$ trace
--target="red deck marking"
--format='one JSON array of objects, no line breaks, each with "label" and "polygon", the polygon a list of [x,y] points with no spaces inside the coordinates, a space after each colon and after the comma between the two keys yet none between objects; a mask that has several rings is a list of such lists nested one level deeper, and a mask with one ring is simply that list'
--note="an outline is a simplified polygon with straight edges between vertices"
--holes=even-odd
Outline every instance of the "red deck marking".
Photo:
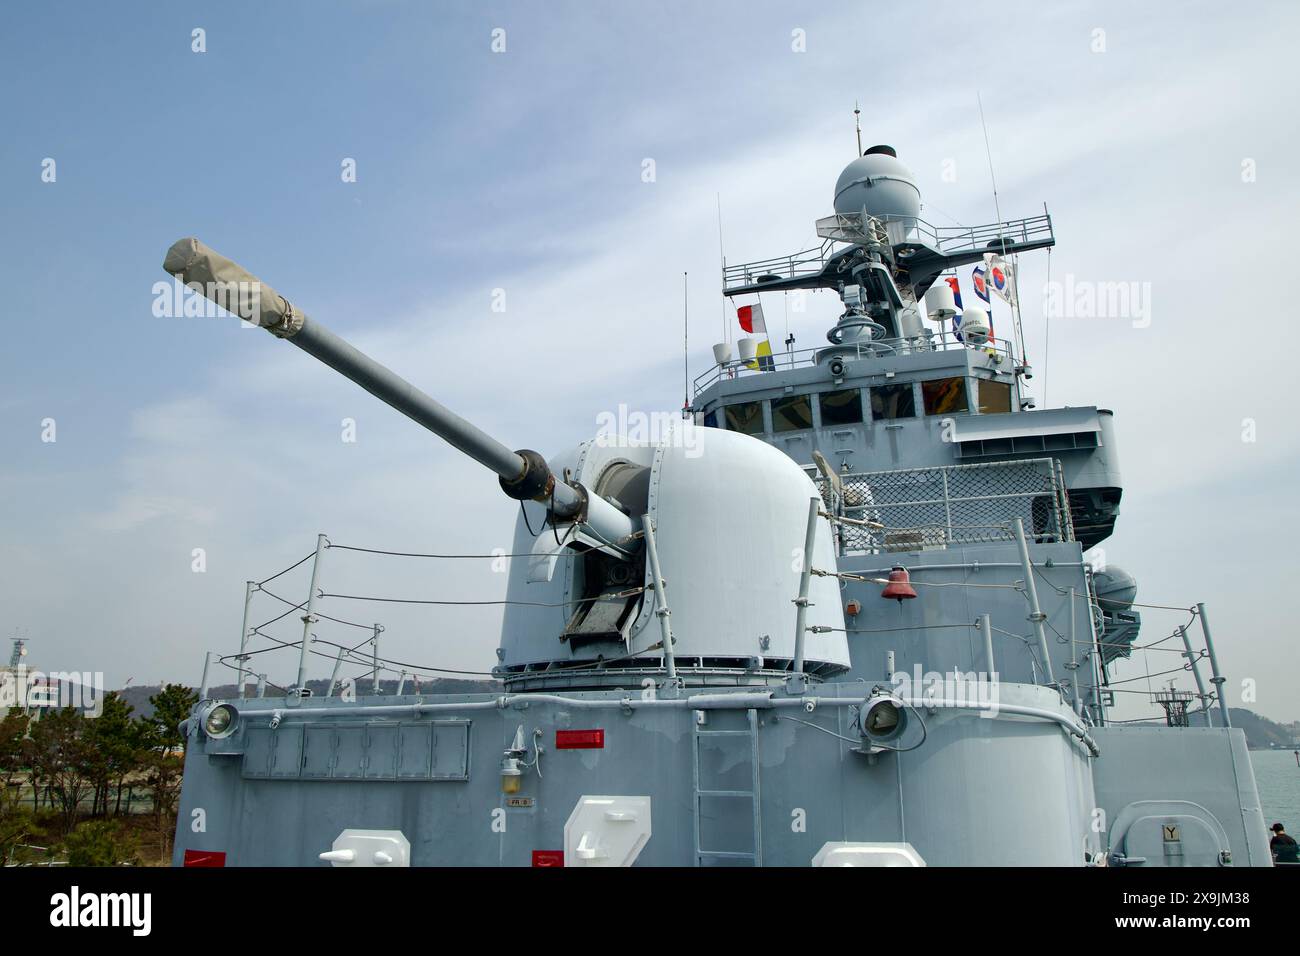
[{"label": "red deck marking", "polygon": [[202,867],[221,868],[225,866],[226,855],[225,851],[209,851],[186,849],[184,852],[183,867]]}]

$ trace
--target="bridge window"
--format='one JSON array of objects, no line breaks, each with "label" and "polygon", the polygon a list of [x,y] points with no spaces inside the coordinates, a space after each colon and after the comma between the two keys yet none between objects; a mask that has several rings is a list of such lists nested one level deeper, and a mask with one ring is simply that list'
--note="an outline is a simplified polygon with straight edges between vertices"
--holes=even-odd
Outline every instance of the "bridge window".
[{"label": "bridge window", "polygon": [[752,435],[762,434],[763,427],[762,403],[757,401],[733,404],[725,407],[726,429]]},{"label": "bridge window", "polygon": [[916,413],[913,385],[908,383],[877,386],[870,389],[872,413],[873,421],[915,417]]},{"label": "bridge window", "polygon": [[964,377],[954,377],[921,382],[925,415],[937,415],[969,411]]},{"label": "bridge window", "polygon": [[787,396],[772,401],[772,420],[774,432],[784,432],[812,428],[812,417],[811,398],[808,394]]},{"label": "bridge window", "polygon": [[1011,387],[1009,383],[990,380],[981,380],[977,382],[978,393],[979,413],[986,414],[1007,413],[1011,411]]},{"label": "bridge window", "polygon": [[821,423],[823,427],[828,427],[860,423],[863,419],[861,392],[857,388],[838,391],[821,393],[819,399]]}]

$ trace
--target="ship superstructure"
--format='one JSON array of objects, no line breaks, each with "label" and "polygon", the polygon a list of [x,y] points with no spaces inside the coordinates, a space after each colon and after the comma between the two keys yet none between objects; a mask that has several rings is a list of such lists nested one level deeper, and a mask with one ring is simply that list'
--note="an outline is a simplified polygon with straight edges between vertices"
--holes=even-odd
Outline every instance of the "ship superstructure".
[{"label": "ship superstructure", "polygon": [[[248,650],[233,654],[242,697],[202,701],[191,722],[175,862],[223,861],[230,865],[808,865],[1267,865],[1271,862],[1244,735],[1230,727],[1204,605],[1180,634],[1201,692],[1191,707],[1203,723],[1111,724],[1109,666],[1131,653],[1142,627],[1134,579],[1121,569],[1090,567],[1083,553],[1112,533],[1123,491],[1111,413],[1099,407],[1035,409],[1024,385],[1032,374],[1014,335],[997,336],[975,302],[959,307],[945,277],[956,269],[1048,248],[1055,242],[1049,215],[952,230],[923,222],[917,184],[890,147],[872,147],[843,171],[815,250],[723,269],[723,294],[738,299],[804,289],[838,295],[845,308],[823,348],[777,356],[719,346],[681,425],[653,442],[603,436],[548,460],[528,449],[512,451],[332,334],[234,263],[190,238],[172,247],[164,268],[200,288],[255,282],[261,291],[253,320],[346,376],[492,470],[521,510],[511,557],[495,694],[338,697],[305,692],[318,589],[306,601],[297,679],[282,697],[242,698]],[[203,834],[186,825],[196,807],[207,816]]]}]

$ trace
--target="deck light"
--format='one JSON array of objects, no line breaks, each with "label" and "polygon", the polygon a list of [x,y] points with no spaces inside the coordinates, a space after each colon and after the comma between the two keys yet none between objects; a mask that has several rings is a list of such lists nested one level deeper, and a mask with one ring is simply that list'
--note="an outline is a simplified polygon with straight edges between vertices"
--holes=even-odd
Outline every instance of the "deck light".
[{"label": "deck light", "polygon": [[238,714],[234,707],[229,704],[218,704],[207,711],[203,716],[201,725],[205,733],[209,738],[222,739],[231,735],[237,726]]},{"label": "deck light", "polygon": [[878,692],[872,694],[864,703],[861,711],[860,724],[863,735],[873,742],[889,741],[901,735],[906,725],[906,716],[903,702],[892,695]]}]

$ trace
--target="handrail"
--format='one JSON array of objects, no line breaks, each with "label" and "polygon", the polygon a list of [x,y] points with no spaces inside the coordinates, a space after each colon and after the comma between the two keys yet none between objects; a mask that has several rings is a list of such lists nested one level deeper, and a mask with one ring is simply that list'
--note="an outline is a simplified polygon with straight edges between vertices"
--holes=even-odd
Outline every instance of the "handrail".
[{"label": "handrail", "polygon": [[[770,371],[818,365],[817,357],[831,348],[838,355],[844,355],[855,346],[826,346],[771,353],[772,369],[763,370],[756,358],[751,365],[736,358],[722,365],[715,365],[693,378],[693,397],[697,397],[718,381],[753,375],[766,374]],[[856,356],[860,359],[872,358],[879,354],[896,354],[907,350],[911,352],[938,352],[964,349],[994,353],[1014,362],[1014,355],[1009,345],[1002,344],[1002,339],[973,348],[957,340],[953,329],[924,329],[922,336],[912,338],[889,338],[856,345]]]},{"label": "handrail", "polygon": [[825,239],[820,245],[783,256],[724,266],[722,275],[724,295],[730,289],[751,286],[765,274],[778,281],[816,276],[822,272],[831,258],[850,246],[889,242],[895,245],[905,244],[910,240],[927,245],[945,255],[979,251],[998,253],[1001,240],[1012,244],[1041,242],[1055,240],[1050,214],[972,226],[937,227],[919,218],[894,216],[872,217],[855,214],[834,214],[817,221],[818,234]]}]

